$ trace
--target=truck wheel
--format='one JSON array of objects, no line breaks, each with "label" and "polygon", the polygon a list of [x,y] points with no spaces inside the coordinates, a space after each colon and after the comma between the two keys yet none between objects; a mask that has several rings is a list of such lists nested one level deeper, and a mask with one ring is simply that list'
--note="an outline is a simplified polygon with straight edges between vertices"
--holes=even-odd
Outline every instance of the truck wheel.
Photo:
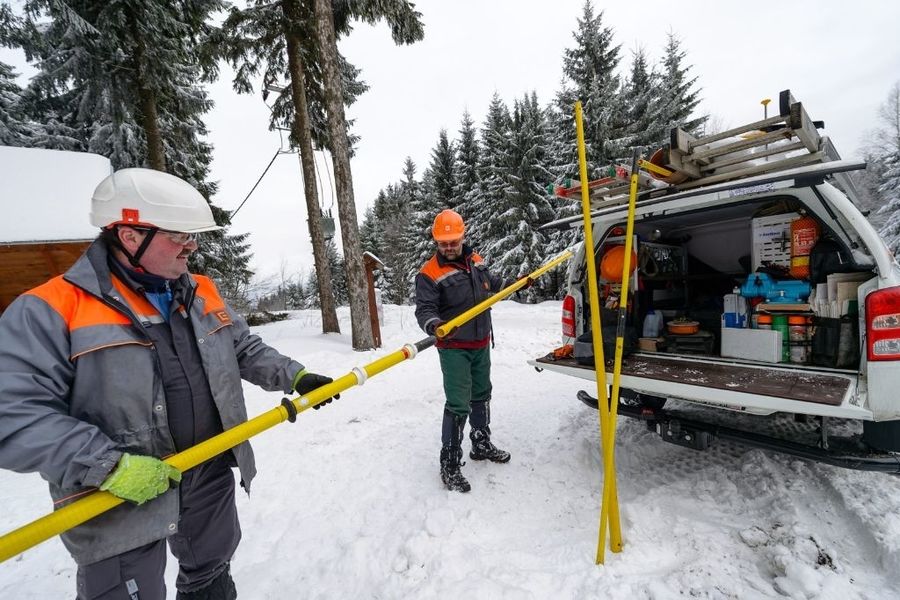
[{"label": "truck wheel", "polygon": [[666,398],[637,392],[633,390],[625,388],[620,388],[620,402],[625,405],[656,410],[662,409],[666,402]]},{"label": "truck wheel", "polygon": [[863,421],[863,441],[871,447],[879,450],[896,452],[900,450],[900,421],[883,421],[881,422]]}]

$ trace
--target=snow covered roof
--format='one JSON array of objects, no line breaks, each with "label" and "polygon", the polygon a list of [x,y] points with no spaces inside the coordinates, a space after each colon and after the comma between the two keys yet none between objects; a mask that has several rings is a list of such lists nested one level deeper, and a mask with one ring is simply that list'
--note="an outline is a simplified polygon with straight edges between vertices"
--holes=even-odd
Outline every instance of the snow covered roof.
[{"label": "snow covered roof", "polygon": [[0,243],[21,242],[37,242],[93,239],[99,231],[89,223],[90,199],[97,184],[112,172],[110,161],[102,156],[88,153],[0,146],[0,239]]}]

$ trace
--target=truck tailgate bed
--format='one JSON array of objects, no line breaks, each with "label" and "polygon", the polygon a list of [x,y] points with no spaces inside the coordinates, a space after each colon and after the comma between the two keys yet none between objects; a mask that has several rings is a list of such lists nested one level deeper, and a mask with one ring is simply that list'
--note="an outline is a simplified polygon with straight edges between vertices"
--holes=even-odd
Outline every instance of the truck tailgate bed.
[{"label": "truck tailgate bed", "polygon": [[[716,396],[727,395],[734,400],[746,395],[745,401],[736,403],[765,413],[768,407],[764,397],[807,403],[805,412],[849,417],[852,412],[856,418],[864,418],[862,409],[851,405],[856,398],[857,375],[853,372],[832,370],[800,369],[774,365],[738,363],[710,357],[689,357],[667,356],[644,353],[630,356],[623,360],[621,386],[634,390],[666,397],[679,397],[718,404]],[[595,381],[594,367],[579,364],[572,358],[554,360],[548,356],[529,361],[533,366]],[[808,402],[823,406],[821,411],[811,411]],[[840,414],[833,411],[842,406],[851,412]],[[606,381],[612,383],[611,366]],[[829,411],[824,407],[836,407]]]}]

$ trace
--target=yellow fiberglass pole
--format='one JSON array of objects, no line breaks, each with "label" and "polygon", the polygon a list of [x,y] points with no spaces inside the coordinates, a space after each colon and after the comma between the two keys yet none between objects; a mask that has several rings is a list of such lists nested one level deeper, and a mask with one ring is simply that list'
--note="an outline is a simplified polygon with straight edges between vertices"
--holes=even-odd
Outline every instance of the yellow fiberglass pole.
[{"label": "yellow fiberglass pole", "polygon": [[[618,310],[612,388],[609,400],[610,407],[607,417],[609,421],[609,436],[603,438],[604,450],[603,455],[605,473],[615,469],[615,440],[622,365],[629,285],[631,276],[631,263],[634,229],[634,220],[639,172],[639,149],[634,149],[630,181],[628,214],[626,228],[621,290]],[[615,480],[608,485],[604,480],[604,502],[615,501],[617,507]],[[621,537],[616,544],[615,537],[611,535],[611,546],[614,551],[621,551]]]},{"label": "yellow fiberglass pole", "polygon": [[496,303],[506,298],[523,287],[529,284],[542,275],[559,264],[573,256],[572,250],[566,250],[531,273],[525,276],[468,310],[442,324],[436,328],[435,333],[438,338],[443,338],[465,323],[486,310]]},{"label": "yellow fiberglass pole", "polygon": [[[580,101],[575,103],[575,113],[582,198],[582,211],[584,222],[584,247],[586,258],[588,281],[588,294],[591,317],[592,343],[594,349],[595,373],[598,403],[598,417],[602,447],[605,452],[605,442],[610,436],[609,404],[603,348],[596,267],[590,206],[590,192],[588,186],[587,163],[584,141],[582,106]],[[607,468],[604,458],[604,492],[601,503],[601,510],[596,557],[596,565],[604,562],[607,523],[610,524],[611,545],[614,551],[621,549],[621,537],[617,496],[615,492],[615,470]],[[608,499],[606,493],[607,485],[611,485],[612,494]]]},{"label": "yellow fiberglass pole", "polygon": [[[357,367],[330,383],[316,389],[306,395],[283,400],[281,405],[199,444],[167,458],[164,461],[182,471],[186,471],[270,428],[287,420],[293,421],[298,414],[356,385],[361,385],[368,379],[406,360],[414,358],[421,351],[433,346],[436,338],[430,336],[412,344],[407,344],[398,350],[361,367]],[[40,543],[87,521],[121,504],[123,500],[107,492],[97,490],[77,501],[0,537],[0,563]]]}]

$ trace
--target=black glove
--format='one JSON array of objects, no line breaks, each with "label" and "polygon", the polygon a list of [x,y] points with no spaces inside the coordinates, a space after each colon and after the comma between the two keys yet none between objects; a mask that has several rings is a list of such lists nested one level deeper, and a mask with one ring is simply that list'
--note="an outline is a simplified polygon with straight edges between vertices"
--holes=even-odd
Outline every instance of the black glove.
[{"label": "black glove", "polygon": [[431,336],[435,336],[436,329],[446,322],[442,320],[438,320],[436,321],[432,321],[427,324],[425,328],[426,333]]},{"label": "black glove", "polygon": [[[428,325],[426,332],[430,335],[437,336],[436,331],[437,328],[445,324],[447,322],[441,320]],[[442,337],[437,338],[440,339],[448,339],[455,335],[458,330],[458,327],[454,327]]]},{"label": "black glove", "polygon": [[[306,395],[322,386],[333,382],[333,378],[311,372],[307,372],[296,381],[294,388],[295,392],[301,395]],[[312,407],[317,410],[322,406],[331,403],[333,399],[339,399],[341,394],[335,394],[334,396]]]}]

